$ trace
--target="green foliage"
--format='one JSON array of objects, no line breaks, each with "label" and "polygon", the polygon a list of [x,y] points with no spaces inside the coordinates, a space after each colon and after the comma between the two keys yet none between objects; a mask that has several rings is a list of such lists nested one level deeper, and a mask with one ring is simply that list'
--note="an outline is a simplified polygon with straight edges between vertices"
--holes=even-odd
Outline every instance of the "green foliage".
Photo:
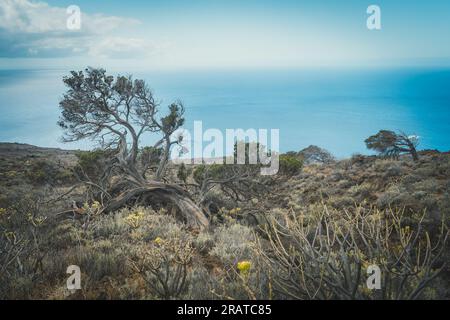
[{"label": "green foliage", "polygon": [[227,177],[228,170],[227,166],[231,165],[213,164],[211,165],[200,165],[195,168],[193,172],[193,177],[196,182],[201,185],[205,178],[206,179],[210,179],[219,180]]},{"label": "green foliage", "polygon": [[183,104],[179,101],[175,102],[177,103],[172,103],[169,107],[169,114],[164,117],[161,118],[162,127],[162,131],[169,134],[174,133],[176,129],[180,127],[184,124],[184,120],[183,116],[184,112],[184,108]]},{"label": "green foliage", "polygon": [[78,159],[78,164],[82,171],[83,172],[90,177],[93,178],[100,176],[103,171],[105,162],[112,157],[113,152],[114,151],[110,150],[97,149],[93,151],[77,151],[75,155]]},{"label": "green foliage", "polygon": [[403,133],[396,133],[392,131],[386,130],[380,130],[378,133],[367,138],[365,141],[367,148],[374,150],[378,152],[382,155],[388,157],[398,157],[402,153],[408,153],[412,156],[414,161],[418,161],[418,155],[416,149],[419,141],[417,136],[409,136]]},{"label": "green foliage", "polygon": [[61,183],[67,183],[73,181],[73,173],[69,170],[60,168],[50,161],[46,160],[38,160],[30,163],[27,167],[25,174],[26,178],[34,185],[50,183],[50,184]]},{"label": "green foliage", "polygon": [[303,162],[301,160],[294,156],[290,155],[280,155],[279,160],[279,173],[283,175],[289,176],[293,176],[298,174],[300,173],[303,166]]},{"label": "green foliage", "polygon": [[198,165],[193,171],[193,177],[194,181],[201,185],[205,177],[204,177],[206,169],[206,166],[204,165]]},{"label": "green foliage", "polygon": [[185,183],[187,183],[187,179],[191,173],[189,169],[188,170],[183,162],[179,167],[177,172],[177,176],[179,180]]},{"label": "green foliage", "polygon": [[377,151],[381,153],[385,153],[390,151],[394,149],[398,138],[396,133],[392,131],[384,130],[380,130],[378,133],[369,137],[365,140],[366,145],[368,149],[372,149]]}]

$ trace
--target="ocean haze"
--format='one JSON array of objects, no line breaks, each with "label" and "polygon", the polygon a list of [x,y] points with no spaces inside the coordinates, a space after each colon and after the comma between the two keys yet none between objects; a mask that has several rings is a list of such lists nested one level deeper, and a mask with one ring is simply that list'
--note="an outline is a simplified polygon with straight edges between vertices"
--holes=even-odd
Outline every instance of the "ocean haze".
[{"label": "ocean haze", "polygon": [[[141,71],[133,73],[134,77],[145,79],[157,98],[162,101],[162,109],[174,100],[180,99],[186,107],[186,128],[192,131],[194,121],[203,121],[203,129],[218,128],[224,132],[228,128],[280,129],[280,151],[299,150],[311,144],[325,148],[338,157],[347,157],[354,153],[369,153],[364,144],[365,138],[381,129],[400,130],[420,136],[420,147],[446,151],[450,149],[450,69],[424,68],[341,69],[337,68],[322,69],[205,71]],[[58,141],[62,133],[56,124],[59,114],[58,102],[66,90],[61,79],[70,70],[56,69],[23,69],[19,70],[0,70],[0,141],[29,143],[38,146],[88,149],[94,145],[88,141],[69,144],[64,144]],[[128,75],[127,69],[110,73]],[[146,138],[143,143],[152,143],[152,138]]]}]

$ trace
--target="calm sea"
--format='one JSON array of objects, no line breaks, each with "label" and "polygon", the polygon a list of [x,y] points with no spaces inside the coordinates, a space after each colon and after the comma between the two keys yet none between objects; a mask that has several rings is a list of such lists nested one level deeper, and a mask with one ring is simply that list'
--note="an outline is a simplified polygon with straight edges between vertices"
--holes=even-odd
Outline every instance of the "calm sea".
[{"label": "calm sea", "polygon": [[[375,69],[353,70],[331,69],[309,70],[233,71],[135,72],[133,76],[145,79],[164,106],[177,98],[182,100],[186,108],[186,129],[192,129],[194,120],[203,120],[203,128],[217,128],[223,131],[227,128],[253,128],[280,129],[280,151],[299,150],[311,144],[326,148],[338,157],[347,157],[354,153],[368,153],[364,144],[365,138],[381,129],[399,130],[420,136],[421,148],[431,148],[446,151],[450,149],[450,70],[428,69]],[[0,141],[28,143],[40,146],[54,146],[66,148],[90,148],[89,142],[62,145],[58,140],[62,133],[56,124],[59,115],[58,102],[64,91],[62,79],[68,70],[0,70]]]}]

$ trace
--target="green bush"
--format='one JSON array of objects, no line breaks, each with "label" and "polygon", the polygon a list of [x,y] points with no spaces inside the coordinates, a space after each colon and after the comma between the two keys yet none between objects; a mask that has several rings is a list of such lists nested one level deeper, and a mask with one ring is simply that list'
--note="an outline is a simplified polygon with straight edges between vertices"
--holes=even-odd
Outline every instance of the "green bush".
[{"label": "green bush", "polygon": [[282,175],[288,176],[292,176],[296,175],[300,173],[303,166],[303,162],[296,157],[291,155],[280,155],[279,160],[279,173]]},{"label": "green bush", "polygon": [[191,172],[189,169],[188,170],[183,162],[179,167],[177,173],[177,178],[181,181],[185,183],[187,183],[187,180]]},{"label": "green bush", "polygon": [[103,171],[105,162],[111,158],[112,152],[111,150],[106,150],[99,149],[92,151],[79,151],[75,153],[78,159],[78,165],[82,170],[85,174],[94,179],[100,176]]},{"label": "green bush", "polygon": [[220,180],[233,175],[233,171],[229,171],[231,165],[223,164],[214,164],[210,165],[200,165],[194,169],[193,173],[193,177],[195,181],[199,184],[203,184],[202,183],[205,178],[211,178],[215,180]]}]

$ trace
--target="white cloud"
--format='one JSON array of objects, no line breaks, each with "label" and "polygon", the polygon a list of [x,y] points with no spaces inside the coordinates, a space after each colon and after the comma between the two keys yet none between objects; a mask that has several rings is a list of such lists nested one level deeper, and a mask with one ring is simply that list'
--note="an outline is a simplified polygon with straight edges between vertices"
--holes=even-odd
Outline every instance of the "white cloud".
[{"label": "white cloud", "polygon": [[60,8],[51,8],[46,3],[40,2],[32,2],[25,0],[3,0],[0,4],[0,28],[12,33],[40,33],[62,31],[65,29],[65,22],[66,14],[64,9]]},{"label": "white cloud", "polygon": [[137,38],[113,37],[105,37],[101,42],[95,43],[91,45],[88,53],[92,56],[107,58],[117,58],[117,59],[133,57],[144,57],[156,54],[160,52],[168,46],[164,44],[162,45],[157,45],[143,39]]},{"label": "white cloud", "polygon": [[60,57],[87,54],[92,57],[129,57],[150,55],[158,51],[159,47],[143,39],[134,37],[126,37],[119,35],[123,30],[140,24],[139,20],[113,16],[108,16],[100,14],[87,14],[82,12],[81,19],[81,29],[76,31],[67,29],[67,21],[68,15],[65,8],[49,6],[46,2],[25,0],[1,0],[0,5],[0,56],[7,57]]}]

